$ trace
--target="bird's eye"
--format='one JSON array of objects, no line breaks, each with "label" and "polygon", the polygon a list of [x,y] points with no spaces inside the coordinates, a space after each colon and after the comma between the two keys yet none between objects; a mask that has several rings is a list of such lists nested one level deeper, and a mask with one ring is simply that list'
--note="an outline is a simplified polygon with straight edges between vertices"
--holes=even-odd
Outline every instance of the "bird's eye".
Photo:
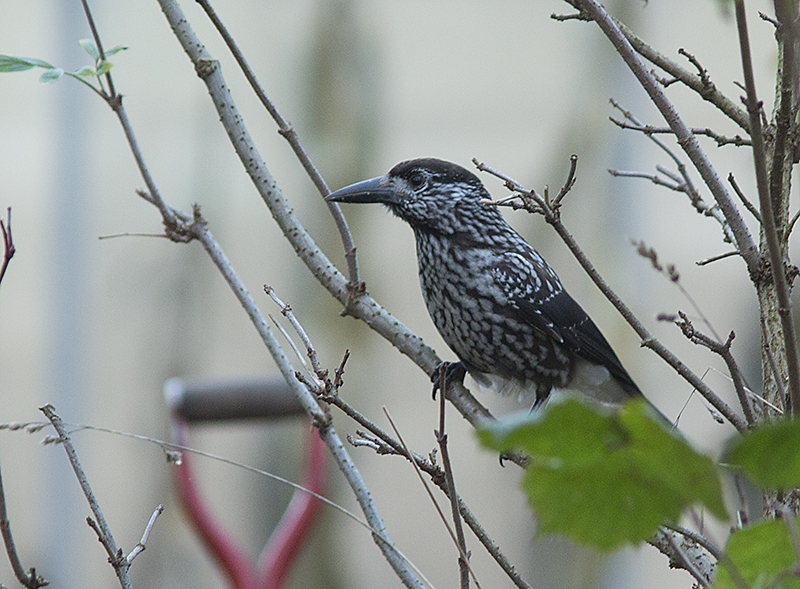
[{"label": "bird's eye", "polygon": [[409,184],[412,189],[417,189],[425,184],[425,176],[419,172],[412,175],[409,179]]}]

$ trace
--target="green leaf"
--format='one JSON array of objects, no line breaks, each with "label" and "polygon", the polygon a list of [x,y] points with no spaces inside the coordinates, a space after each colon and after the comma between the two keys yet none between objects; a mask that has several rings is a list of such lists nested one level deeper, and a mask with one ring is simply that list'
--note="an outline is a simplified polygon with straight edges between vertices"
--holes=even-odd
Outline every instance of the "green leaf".
[{"label": "green leaf", "polygon": [[96,61],[100,59],[100,55],[98,50],[93,40],[91,39],[85,38],[78,41],[78,42],[91,57]]},{"label": "green leaf", "polygon": [[753,430],[731,441],[723,455],[723,462],[732,467],[744,470],[755,482],[766,487],[779,488],[800,488],[800,420],[783,420]]},{"label": "green leaf", "polygon": [[718,518],[726,518],[716,466],[710,459],[695,452],[682,440],[665,431],[652,408],[643,401],[631,403],[618,411],[596,411],[573,400],[524,417],[518,416],[482,427],[478,435],[484,444],[496,450],[505,451],[517,448],[532,456],[521,485],[537,517],[541,534],[561,533],[578,542],[607,550],[649,539],[664,520],[677,521],[682,511],[691,504],[702,503]]},{"label": "green leaf", "polygon": [[95,68],[91,66],[84,66],[73,72],[73,76],[74,75],[85,77],[91,77],[95,76]]},{"label": "green leaf", "polygon": [[39,79],[40,83],[51,83],[56,81],[62,77],[65,71],[61,68],[53,68],[47,70],[43,72]]},{"label": "green leaf", "polygon": [[111,62],[103,60],[99,64],[97,68],[96,74],[98,77],[103,75],[107,73],[113,66]]},{"label": "green leaf", "polygon": [[128,50],[127,46],[118,45],[106,51],[105,54],[107,58],[112,56],[121,51]]},{"label": "green leaf", "polygon": [[737,589],[729,566],[731,562],[736,570],[751,587],[757,585],[761,587],[773,586],[773,582],[779,581],[774,587],[778,589],[800,589],[800,578],[789,574],[784,577],[783,573],[790,573],[795,566],[797,557],[794,552],[787,524],[781,520],[763,520],[735,532],[729,537],[725,551],[730,562],[721,561],[713,588],[718,589]]},{"label": "green leaf", "polygon": [[54,67],[50,64],[41,60],[33,58],[18,57],[0,54],[0,72],[17,72],[26,71],[35,67],[41,67],[50,69]]}]

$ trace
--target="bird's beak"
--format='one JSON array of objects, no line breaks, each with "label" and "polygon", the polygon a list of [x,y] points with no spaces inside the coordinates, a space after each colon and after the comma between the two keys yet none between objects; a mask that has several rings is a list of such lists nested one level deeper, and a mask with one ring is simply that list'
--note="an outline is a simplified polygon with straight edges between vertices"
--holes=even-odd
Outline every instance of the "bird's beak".
[{"label": "bird's beak", "polygon": [[377,177],[372,179],[366,180],[344,187],[329,194],[324,200],[329,201],[351,203],[383,203],[387,204],[396,200],[396,195],[392,189],[383,185],[381,181],[384,177]]}]

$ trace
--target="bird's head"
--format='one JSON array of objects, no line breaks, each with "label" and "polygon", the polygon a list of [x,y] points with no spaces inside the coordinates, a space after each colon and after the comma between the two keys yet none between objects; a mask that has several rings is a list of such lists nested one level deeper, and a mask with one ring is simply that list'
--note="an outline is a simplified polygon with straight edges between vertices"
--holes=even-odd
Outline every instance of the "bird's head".
[{"label": "bird's head", "polygon": [[499,215],[494,207],[487,207],[479,201],[491,198],[482,183],[475,175],[458,165],[438,159],[425,158],[405,161],[394,166],[386,175],[356,183],[331,193],[325,200],[347,203],[382,203],[398,216],[406,221],[417,231],[430,231],[447,234],[461,233],[465,225],[473,225],[478,219],[489,220]]}]

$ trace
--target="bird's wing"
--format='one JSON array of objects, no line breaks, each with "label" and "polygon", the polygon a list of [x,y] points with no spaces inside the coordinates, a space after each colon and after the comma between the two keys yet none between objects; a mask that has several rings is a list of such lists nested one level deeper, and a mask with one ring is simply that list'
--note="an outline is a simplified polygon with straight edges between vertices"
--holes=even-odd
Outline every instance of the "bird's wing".
[{"label": "bird's wing", "polygon": [[549,266],[534,252],[530,257],[515,253],[506,254],[495,268],[495,275],[509,295],[509,301],[518,311],[520,319],[551,337],[577,356],[608,369],[612,376],[628,391],[637,395],[639,391],[608,342],[591,319],[575,300],[566,292],[558,278]]}]

